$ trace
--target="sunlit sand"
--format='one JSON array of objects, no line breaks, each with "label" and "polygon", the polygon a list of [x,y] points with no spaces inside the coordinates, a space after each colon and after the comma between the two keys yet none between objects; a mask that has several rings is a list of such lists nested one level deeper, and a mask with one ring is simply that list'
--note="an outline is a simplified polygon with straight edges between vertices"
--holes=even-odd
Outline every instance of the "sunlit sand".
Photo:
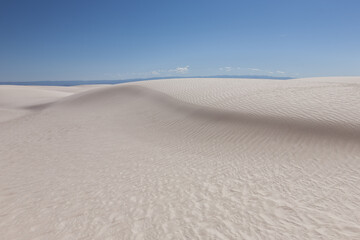
[{"label": "sunlit sand", "polygon": [[360,78],[341,77],[286,80],[236,79],[173,79],[121,84],[65,87],[25,86],[0,86],[0,239],[220,239],[360,239]]}]

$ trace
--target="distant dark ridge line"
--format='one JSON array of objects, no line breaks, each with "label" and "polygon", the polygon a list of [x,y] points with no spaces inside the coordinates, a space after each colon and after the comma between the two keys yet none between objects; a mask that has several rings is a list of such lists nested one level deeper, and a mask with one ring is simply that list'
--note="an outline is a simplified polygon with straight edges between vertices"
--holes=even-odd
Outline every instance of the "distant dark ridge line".
[{"label": "distant dark ridge line", "polygon": [[169,79],[184,78],[242,78],[261,79],[284,80],[295,79],[291,77],[278,77],[262,75],[215,75],[213,76],[177,76],[163,77],[141,78],[130,79],[118,80],[85,80],[63,81],[38,81],[20,82],[22,81],[14,82],[0,82],[0,85],[13,85],[36,86],[70,86],[82,85],[105,84],[117,84],[122,83],[142,81],[153,80]]}]

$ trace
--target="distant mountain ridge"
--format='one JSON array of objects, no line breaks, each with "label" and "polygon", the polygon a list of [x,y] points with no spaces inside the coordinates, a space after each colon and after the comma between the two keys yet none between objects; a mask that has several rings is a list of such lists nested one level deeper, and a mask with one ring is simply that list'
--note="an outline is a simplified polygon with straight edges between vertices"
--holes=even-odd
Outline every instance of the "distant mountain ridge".
[{"label": "distant mountain ridge", "polygon": [[34,81],[24,82],[20,81],[14,82],[0,82],[0,85],[11,85],[42,86],[71,86],[82,85],[105,84],[115,84],[131,82],[151,80],[169,79],[184,78],[242,78],[263,79],[286,80],[295,79],[291,77],[278,77],[263,75],[214,75],[212,76],[185,76],[187,77],[181,76],[161,77],[143,78],[139,78],[119,80],[81,80],[59,81]]}]

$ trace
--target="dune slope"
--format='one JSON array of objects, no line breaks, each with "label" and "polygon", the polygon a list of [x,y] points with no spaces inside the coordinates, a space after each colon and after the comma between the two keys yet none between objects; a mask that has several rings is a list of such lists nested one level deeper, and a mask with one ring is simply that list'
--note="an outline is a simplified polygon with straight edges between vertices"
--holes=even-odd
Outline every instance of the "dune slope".
[{"label": "dune slope", "polygon": [[[285,81],[249,79],[177,79],[152,81],[78,89],[51,87],[55,93],[46,101],[10,100],[11,94],[0,99],[4,109],[30,109],[28,113],[0,122],[0,234],[6,239],[355,239],[360,238],[360,104],[359,98],[360,78],[323,78]],[[35,91],[50,91],[42,86]],[[31,94],[39,95],[31,89]]]},{"label": "dune slope", "polygon": [[85,85],[81,86],[75,86],[70,88],[64,87],[42,86],[24,86],[0,85],[0,123],[24,116],[33,112],[33,110],[40,110],[47,107],[58,100],[71,95],[77,93],[88,90],[92,88],[100,88],[102,85],[94,86],[89,86]]}]

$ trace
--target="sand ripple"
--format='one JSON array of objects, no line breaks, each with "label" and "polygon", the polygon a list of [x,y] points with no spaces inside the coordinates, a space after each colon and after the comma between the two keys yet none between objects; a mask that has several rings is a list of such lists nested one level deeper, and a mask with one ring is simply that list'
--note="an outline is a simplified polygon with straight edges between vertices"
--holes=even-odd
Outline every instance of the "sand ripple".
[{"label": "sand ripple", "polygon": [[335,78],[282,81],[269,80],[197,79],[165,80],[123,84],[107,87],[69,88],[30,90],[21,88],[20,92],[31,91],[23,101],[18,97],[15,102],[0,97],[1,113],[19,111],[15,117],[9,113],[0,124],[0,235],[5,239],[360,239],[360,233],[360,96],[360,79]]}]

